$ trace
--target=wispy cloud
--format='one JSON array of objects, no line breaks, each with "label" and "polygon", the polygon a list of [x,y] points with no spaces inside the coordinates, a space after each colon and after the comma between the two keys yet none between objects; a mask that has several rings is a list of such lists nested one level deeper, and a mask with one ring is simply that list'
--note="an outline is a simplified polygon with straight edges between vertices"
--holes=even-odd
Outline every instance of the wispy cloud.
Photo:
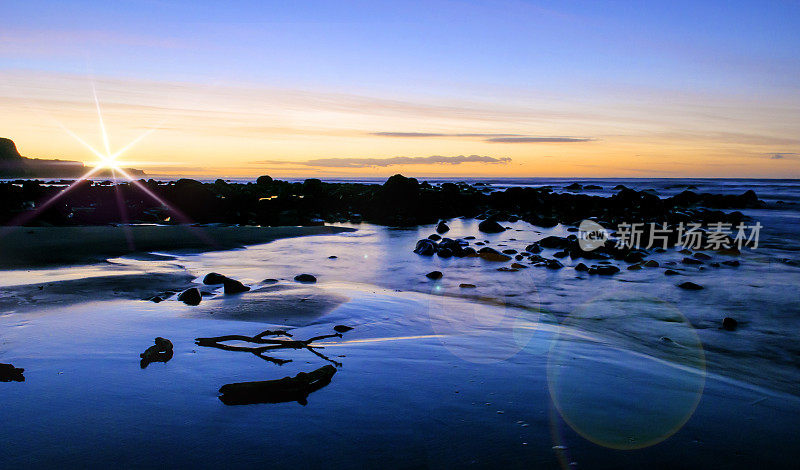
[{"label": "wispy cloud", "polygon": [[497,137],[486,139],[486,142],[499,143],[566,143],[587,142],[595,140],[591,138],[561,137]]},{"label": "wispy cloud", "polygon": [[483,138],[484,142],[497,143],[564,143],[587,142],[596,140],[592,138],[582,137],[570,137],[550,136],[540,137],[522,134],[482,133],[444,133],[422,132],[371,132],[370,135],[385,137],[406,138],[431,138],[446,137],[469,138]]},{"label": "wispy cloud", "polygon": [[352,168],[385,167],[399,165],[455,165],[465,163],[507,164],[511,162],[511,157],[497,157],[474,155],[460,155],[458,156],[398,157],[374,158],[323,158],[297,162],[272,160],[252,162],[256,164],[270,164],[275,165],[296,164],[314,167],[341,168]]},{"label": "wispy cloud", "polygon": [[440,137],[466,137],[489,138],[493,138],[523,136],[522,134],[508,134],[486,133],[441,133],[419,132],[371,132],[370,135],[386,137],[417,138]]},{"label": "wispy cloud", "polygon": [[796,159],[800,158],[800,154],[796,153],[773,153],[775,154],[770,154],[770,159],[776,160],[783,159]]}]

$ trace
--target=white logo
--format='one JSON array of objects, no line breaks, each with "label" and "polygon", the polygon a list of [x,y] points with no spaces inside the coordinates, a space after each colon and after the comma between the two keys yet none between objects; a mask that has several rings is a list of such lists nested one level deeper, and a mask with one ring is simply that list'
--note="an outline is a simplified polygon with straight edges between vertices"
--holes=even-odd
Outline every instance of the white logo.
[{"label": "white logo", "polygon": [[591,220],[584,220],[579,224],[578,239],[578,244],[582,250],[588,252],[604,246],[605,242],[609,239],[609,235],[605,228],[596,222]]}]

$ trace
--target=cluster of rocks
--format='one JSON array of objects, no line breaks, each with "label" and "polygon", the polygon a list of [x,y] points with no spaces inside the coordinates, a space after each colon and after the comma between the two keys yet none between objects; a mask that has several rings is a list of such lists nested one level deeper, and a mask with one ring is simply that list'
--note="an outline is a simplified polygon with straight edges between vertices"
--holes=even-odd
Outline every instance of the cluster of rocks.
[{"label": "cluster of rocks", "polygon": [[[203,277],[202,284],[209,286],[216,286],[223,285],[223,295],[235,295],[250,291],[250,287],[237,280],[215,272],[212,272]],[[190,287],[177,294],[177,300],[191,306],[199,305],[204,297],[214,296],[214,292],[202,291],[197,287]],[[294,281],[307,284],[316,283],[317,278],[311,274],[303,273],[295,276]],[[161,302],[175,295],[175,292],[168,291],[148,298],[147,300],[157,303]],[[261,284],[273,284],[280,281],[270,278],[262,280]]]},{"label": "cluster of rocks", "polygon": [[[682,221],[715,221],[733,222],[741,220],[741,213],[725,214],[717,209],[762,207],[763,203],[752,190],[739,195],[716,195],[687,191],[663,200],[651,191],[637,191],[618,185],[615,195],[608,197],[570,192],[555,192],[552,187],[532,188],[514,187],[493,192],[481,184],[453,183],[434,185],[395,174],[383,184],[325,183],[317,179],[308,179],[303,182],[278,181],[264,175],[253,182],[241,184],[218,180],[211,184],[189,179],[161,182],[152,179],[120,183],[83,181],[61,196],[58,203],[38,212],[30,224],[44,223],[54,225],[96,225],[122,222],[119,207],[121,201],[130,222],[155,223],[224,223],[248,225],[315,225],[327,222],[369,222],[384,225],[407,226],[432,223],[455,217],[474,217],[484,219],[481,230],[491,234],[504,230],[500,222],[517,218],[541,226],[552,226],[560,222],[571,223],[594,216],[611,223],[632,220],[678,223]],[[61,192],[68,183],[56,185],[34,179],[0,183],[0,223],[7,223],[35,209],[37,205]],[[173,212],[141,190],[141,185],[177,211]],[[569,185],[567,191],[594,190],[596,185]],[[446,234],[448,226],[441,223],[437,231]]]}]

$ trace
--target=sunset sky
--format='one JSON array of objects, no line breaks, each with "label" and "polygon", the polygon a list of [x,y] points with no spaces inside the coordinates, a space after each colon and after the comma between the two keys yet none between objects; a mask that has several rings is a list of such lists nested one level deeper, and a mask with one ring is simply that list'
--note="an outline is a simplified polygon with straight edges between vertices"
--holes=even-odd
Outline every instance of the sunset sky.
[{"label": "sunset sky", "polygon": [[3,3],[0,36],[0,137],[12,138],[25,157],[97,160],[63,128],[68,129],[98,148],[103,148],[92,88],[101,104],[112,152],[150,129],[156,129],[121,157],[124,164],[157,175],[224,176],[381,176],[399,173],[422,176],[800,177],[800,0],[627,2],[575,1],[242,1],[220,2],[156,0],[102,2],[29,0]]}]

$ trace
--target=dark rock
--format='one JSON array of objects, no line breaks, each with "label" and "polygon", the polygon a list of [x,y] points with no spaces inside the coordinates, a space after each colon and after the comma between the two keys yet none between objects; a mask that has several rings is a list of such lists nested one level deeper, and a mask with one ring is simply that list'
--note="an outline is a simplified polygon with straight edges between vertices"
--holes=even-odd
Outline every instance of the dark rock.
[{"label": "dark rock", "polygon": [[580,272],[584,272],[589,271],[589,268],[583,263],[579,263],[573,268],[577,271]]},{"label": "dark rock", "polygon": [[186,290],[179,295],[177,299],[179,301],[181,301],[188,305],[198,305],[201,301],[202,297],[199,290],[193,287]]},{"label": "dark rock", "polygon": [[433,271],[426,274],[426,277],[433,280],[437,280],[442,278],[443,277],[443,273],[439,271]]},{"label": "dark rock", "polygon": [[499,233],[507,230],[501,225],[493,218],[489,218],[480,222],[478,226],[479,231],[486,233]]},{"label": "dark rock", "polygon": [[655,260],[651,260],[653,259],[649,260],[644,263],[643,264],[644,267],[652,268],[659,267],[659,263]]},{"label": "dark rock", "polygon": [[716,262],[713,262],[709,264],[710,267],[717,268],[721,267],[720,263]]},{"label": "dark rock", "polygon": [[556,258],[564,258],[568,256],[569,254],[569,252],[565,251],[560,251],[552,255]]},{"label": "dark rock", "polygon": [[518,263],[512,263],[511,266],[512,268],[517,269],[528,269],[529,267],[525,265]]},{"label": "dark rock", "polygon": [[148,299],[150,301],[155,303],[159,303],[163,301],[163,299],[159,296],[156,295]]},{"label": "dark rock", "polygon": [[[569,247],[569,242],[566,238],[555,236],[549,236],[537,241],[538,245],[544,248],[557,249],[563,249]],[[526,251],[534,252],[527,248],[526,248]]]},{"label": "dark rock", "polygon": [[504,272],[516,272],[519,270],[511,267],[504,267],[506,266],[498,268],[497,267],[497,271]]},{"label": "dark rock", "polygon": [[476,285],[467,283],[462,283],[458,285],[460,286],[458,287],[463,288],[476,288]]},{"label": "dark rock", "polygon": [[440,234],[446,233],[450,230],[449,226],[443,221],[440,221],[436,227],[436,232]]},{"label": "dark rock", "polygon": [[269,278],[267,279],[263,279],[265,280],[261,281],[263,284],[274,284],[279,282],[279,279]]},{"label": "dark rock", "polygon": [[336,259],[339,257],[335,255],[332,255],[327,258],[329,259]]},{"label": "dark rock", "polygon": [[722,264],[727,266],[734,267],[738,267],[740,266],[740,262],[737,260],[726,260],[728,261],[723,261]]},{"label": "dark rock", "polygon": [[712,257],[706,254],[701,252],[696,252],[698,253],[694,253],[693,257],[696,259],[703,260],[710,260],[713,258]]},{"label": "dark rock", "polygon": [[317,279],[316,277],[310,274],[306,274],[304,273],[296,276],[294,278],[295,281],[303,283],[314,283],[318,280]]},{"label": "dark rock", "polygon": [[671,269],[666,269],[668,270],[665,270],[664,274],[668,276],[677,275],[680,273],[676,271]]},{"label": "dark rock", "polygon": [[694,265],[699,265],[704,264],[702,263],[704,262],[694,258],[684,257],[682,261],[683,264]]},{"label": "dark rock", "polygon": [[577,183],[573,183],[565,187],[565,189],[570,190],[579,190],[583,189],[583,186],[581,184]]},{"label": "dark rock", "polygon": [[730,317],[725,317],[722,322],[722,328],[728,331],[733,331],[737,329],[738,327],[738,321]]},{"label": "dark rock", "polygon": [[536,243],[528,245],[525,249],[525,251],[530,253],[532,254],[536,254],[541,253],[542,250],[539,244]]},{"label": "dark rock", "polygon": [[642,265],[640,264],[633,264],[629,266],[626,268],[631,271],[640,270],[642,269]]},{"label": "dark rock", "polygon": [[503,252],[501,253],[512,255],[517,253],[517,250],[513,249],[506,249],[501,251]]},{"label": "dark rock", "polygon": [[433,241],[437,241],[441,240],[442,237],[440,235],[436,234],[432,234],[427,237],[428,239]]},{"label": "dark rock", "polygon": [[226,276],[220,274],[215,272],[211,272],[205,276],[203,280],[203,284],[208,285],[216,285],[223,284],[227,278]]},{"label": "dark rock", "polygon": [[602,186],[590,184],[583,187],[584,190],[602,190]]},{"label": "dark rock", "polygon": [[442,258],[448,258],[453,256],[453,252],[451,249],[447,248],[440,247],[437,251],[438,256]]},{"label": "dark rock", "polygon": [[140,356],[141,359],[140,366],[144,370],[150,363],[159,362],[167,363],[173,356],[173,345],[170,340],[160,337],[156,337],[154,341],[154,345],[145,350]]},{"label": "dark rock", "polygon": [[437,249],[436,244],[432,241],[428,239],[423,239],[418,241],[414,250],[414,253],[425,256],[432,256],[436,253]]},{"label": "dark rock", "polygon": [[692,282],[687,281],[678,285],[678,287],[679,287],[686,290],[702,290],[703,286],[697,284]]},{"label": "dark rock", "polygon": [[589,269],[588,273],[591,274],[608,275],[612,275],[620,271],[618,267],[608,264],[593,266]]},{"label": "dark rock", "polygon": [[333,328],[336,332],[340,333],[344,333],[352,330],[353,328],[348,326],[342,325],[337,325]]},{"label": "dark rock", "polygon": [[228,278],[223,284],[224,286],[224,291],[225,295],[230,295],[245,292],[250,290],[250,287],[247,286],[236,280]]},{"label": "dark rock", "polygon": [[13,381],[20,382],[26,381],[23,375],[24,369],[15,367],[11,364],[0,363],[0,381],[5,382],[9,382]]},{"label": "dark rock", "polygon": [[476,237],[472,236],[468,236],[463,238],[465,239],[463,240],[475,240]]},{"label": "dark rock", "polygon": [[548,259],[546,262],[546,267],[549,269],[554,269],[554,270],[563,268],[564,266],[562,263],[557,260],[553,259]]},{"label": "dark rock", "polygon": [[521,254],[518,254],[514,256],[514,258],[516,261],[520,261],[524,259],[526,257]]}]

